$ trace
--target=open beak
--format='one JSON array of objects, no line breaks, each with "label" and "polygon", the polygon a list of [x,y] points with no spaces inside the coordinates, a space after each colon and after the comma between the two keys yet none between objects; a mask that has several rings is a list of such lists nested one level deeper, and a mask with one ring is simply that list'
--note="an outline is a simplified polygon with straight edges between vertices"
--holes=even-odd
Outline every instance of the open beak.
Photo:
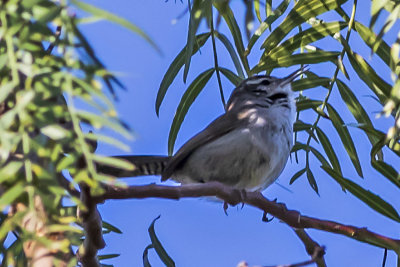
[{"label": "open beak", "polygon": [[281,79],[280,87],[281,86],[283,86],[287,84],[292,82],[295,79],[308,70],[308,65],[305,65],[287,76],[286,77]]}]

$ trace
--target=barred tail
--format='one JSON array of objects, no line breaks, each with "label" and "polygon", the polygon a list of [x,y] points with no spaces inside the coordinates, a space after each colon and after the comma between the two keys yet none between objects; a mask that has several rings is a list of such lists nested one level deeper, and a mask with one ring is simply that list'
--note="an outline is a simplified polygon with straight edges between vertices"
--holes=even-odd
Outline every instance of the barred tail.
[{"label": "barred tail", "polygon": [[171,157],[165,156],[113,156],[113,158],[117,158],[122,160],[126,160],[134,165],[134,170],[126,170],[101,164],[97,164],[96,167],[97,171],[102,174],[111,175],[115,177],[130,177],[152,175],[161,175],[161,174],[165,168]]}]

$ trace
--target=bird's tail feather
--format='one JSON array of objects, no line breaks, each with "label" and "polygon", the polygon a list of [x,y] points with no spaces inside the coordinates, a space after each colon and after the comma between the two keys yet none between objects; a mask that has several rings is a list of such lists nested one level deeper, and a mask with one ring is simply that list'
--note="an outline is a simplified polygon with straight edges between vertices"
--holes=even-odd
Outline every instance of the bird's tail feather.
[{"label": "bird's tail feather", "polygon": [[111,156],[114,158],[124,160],[134,165],[133,170],[126,170],[97,163],[96,167],[97,171],[102,174],[109,175],[116,177],[131,177],[151,175],[161,175],[171,157],[165,156]]}]

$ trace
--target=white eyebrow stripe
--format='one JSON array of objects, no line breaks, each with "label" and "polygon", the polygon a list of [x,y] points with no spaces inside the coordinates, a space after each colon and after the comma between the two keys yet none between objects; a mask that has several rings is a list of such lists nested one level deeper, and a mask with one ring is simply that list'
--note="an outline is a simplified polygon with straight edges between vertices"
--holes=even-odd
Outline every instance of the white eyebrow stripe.
[{"label": "white eyebrow stripe", "polygon": [[269,79],[267,78],[260,78],[253,80],[249,80],[245,83],[251,85],[259,84],[265,81],[268,81],[269,83]]}]

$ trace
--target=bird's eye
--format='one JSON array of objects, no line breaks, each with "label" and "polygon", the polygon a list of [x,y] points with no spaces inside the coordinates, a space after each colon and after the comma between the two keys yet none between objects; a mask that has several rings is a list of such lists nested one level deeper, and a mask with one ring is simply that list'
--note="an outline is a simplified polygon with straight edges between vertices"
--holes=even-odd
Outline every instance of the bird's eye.
[{"label": "bird's eye", "polygon": [[259,84],[261,85],[268,86],[270,83],[270,81],[266,79],[262,80]]}]

